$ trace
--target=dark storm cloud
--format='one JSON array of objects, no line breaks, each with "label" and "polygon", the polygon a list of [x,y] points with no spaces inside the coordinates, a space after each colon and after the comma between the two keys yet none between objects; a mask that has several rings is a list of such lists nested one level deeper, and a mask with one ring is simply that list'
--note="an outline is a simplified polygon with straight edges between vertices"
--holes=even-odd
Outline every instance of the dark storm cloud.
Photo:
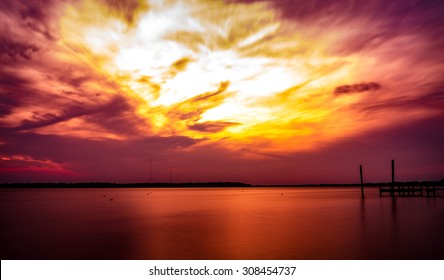
[{"label": "dark storm cloud", "polygon": [[34,112],[32,119],[24,119],[19,126],[5,129],[4,130],[12,132],[17,131],[30,130],[53,125],[76,118],[84,118],[90,123],[94,123],[106,129],[107,130],[126,135],[132,135],[137,133],[136,126],[142,121],[136,115],[131,113],[134,109],[123,97],[116,96],[107,103],[99,105],[94,105],[80,104],[76,106],[66,106],[59,114],[47,113],[45,114]]},{"label": "dark storm cloud", "polygon": [[369,91],[375,91],[380,89],[381,85],[377,83],[373,82],[369,82],[371,83],[362,83],[347,85],[340,86],[335,88],[334,93],[334,94],[338,95],[342,94],[355,93]]},{"label": "dark storm cloud", "polygon": [[187,120],[194,121],[198,121],[203,113],[210,109],[215,107],[221,104],[225,98],[229,95],[226,91],[229,86],[230,82],[222,82],[217,90],[213,92],[207,92],[196,96],[186,100],[178,104],[173,106],[168,113],[168,116],[173,119]]},{"label": "dark storm cloud", "polygon": [[9,129],[15,131],[34,129],[43,127],[55,124],[72,119],[73,118],[81,116],[87,112],[81,110],[77,110],[75,109],[66,110],[64,115],[59,115],[48,113],[43,115],[38,113],[34,112],[32,120],[27,119],[23,120],[19,126]]},{"label": "dark storm cloud", "polygon": [[23,86],[28,84],[28,80],[18,75],[14,72],[8,71],[1,68],[0,69],[0,90],[4,93],[9,92],[18,87]]},{"label": "dark storm cloud", "polygon": [[56,31],[50,25],[52,13],[52,9],[56,1],[31,1],[20,0],[16,1],[0,1],[0,16],[1,20],[0,31],[0,116],[5,116],[11,113],[14,109],[19,107],[30,100],[37,90],[32,89],[33,81],[28,73],[40,64],[39,59],[40,54],[43,53],[43,46],[48,43],[52,43],[53,36],[49,34]]},{"label": "dark storm cloud", "polygon": [[0,1],[0,9],[6,13],[15,15],[22,19],[27,19],[29,18],[41,21],[46,20],[48,15],[48,9],[53,5],[55,1],[51,0],[44,1],[38,0],[18,0],[14,1]]},{"label": "dark storm cloud", "polygon": [[[86,81],[94,80],[92,76],[87,77],[80,72],[74,75],[57,73],[47,66],[48,75],[47,80],[52,79],[62,83],[65,87],[73,88],[73,90],[50,91],[38,89],[33,78],[21,75],[17,72],[0,69],[1,76],[0,77],[0,116],[6,116],[12,113],[15,109],[32,113],[32,117],[28,117],[19,121],[21,125],[16,125],[12,127],[4,122],[2,125],[8,127],[8,131],[17,131],[41,128],[71,120],[77,118],[82,118],[106,130],[110,130],[120,134],[128,133],[132,134],[136,133],[138,127],[143,121],[134,113],[135,109],[123,95],[103,93],[96,90],[83,89],[82,86]],[[119,91],[111,87],[110,91]],[[94,81],[100,81],[100,77]],[[106,82],[102,80],[102,85]]]},{"label": "dark storm cloud", "polygon": [[5,71],[0,67],[0,117],[7,115],[15,108],[19,106],[22,102],[23,94],[22,88],[26,87],[28,84],[28,80],[17,75],[13,72]]},{"label": "dark storm cloud", "polygon": [[20,58],[27,59],[27,60],[31,59],[34,54],[40,50],[40,48],[32,44],[19,42],[7,39],[8,38],[0,37],[0,55],[2,58],[0,59],[3,63],[4,58],[3,57],[5,56],[15,61]]},{"label": "dark storm cloud", "polygon": [[1,1],[0,7],[0,11],[7,15],[7,16],[15,18],[15,23],[18,26],[11,26],[12,29],[19,27],[27,30],[42,36],[48,40],[55,40],[57,37],[57,28],[51,22],[56,13],[54,10],[57,6],[65,2],[71,2],[68,0],[57,1],[53,0],[44,1],[34,0],[18,0],[16,1]]},{"label": "dark storm cloud", "polygon": [[[1,95],[0,98],[0,117],[10,114],[13,108],[14,108],[19,104],[17,100],[10,94],[6,94],[8,95]],[[0,125],[1,127],[1,122]]]},{"label": "dark storm cloud", "polygon": [[60,82],[65,83],[77,89],[81,87],[82,84],[93,79],[92,77],[87,75],[87,73],[75,74],[70,73],[70,71],[65,71],[67,72],[62,74],[64,75],[59,75],[58,78]]},{"label": "dark storm cloud", "polygon": [[84,117],[87,122],[94,123],[98,126],[115,133],[118,135],[133,136],[137,136],[141,133],[140,128],[141,126],[145,131],[149,131],[150,127],[146,123],[146,121],[134,113],[137,110],[129,102],[129,101],[122,96],[116,96],[109,102],[88,114]]},{"label": "dark storm cloud", "polygon": [[209,132],[213,133],[223,131],[225,128],[240,124],[235,122],[217,121],[209,121],[211,122],[195,123],[193,124],[188,126],[188,128],[194,130],[202,132]]}]

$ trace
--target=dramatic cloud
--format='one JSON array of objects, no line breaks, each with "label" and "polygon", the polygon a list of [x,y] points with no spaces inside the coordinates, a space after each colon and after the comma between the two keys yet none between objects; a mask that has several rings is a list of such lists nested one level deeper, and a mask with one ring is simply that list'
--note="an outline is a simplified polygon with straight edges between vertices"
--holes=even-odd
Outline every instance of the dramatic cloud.
[{"label": "dramatic cloud", "polygon": [[4,39],[0,38],[0,52],[2,56],[10,56],[8,57],[15,61],[20,57],[26,59],[31,59],[34,53],[40,50],[39,49],[38,47],[30,44],[11,41]]},{"label": "dramatic cloud", "polygon": [[374,91],[375,91],[381,88],[382,87],[378,84],[373,82],[369,83],[362,83],[350,85],[345,85],[337,87],[334,91],[335,94],[344,94],[357,92]]},{"label": "dramatic cloud", "polygon": [[[28,170],[38,162],[62,166],[69,173],[57,172],[57,180],[89,180],[144,181],[147,160],[153,159],[161,170],[174,169],[179,180],[246,180],[250,182],[309,182],[330,173],[332,167],[321,157],[329,154],[328,162],[338,157],[344,163],[356,163],[352,158],[362,137],[372,135],[373,142],[385,146],[395,141],[385,135],[401,127],[413,135],[410,147],[404,146],[405,159],[413,161],[415,157],[423,159],[417,163],[419,171],[423,166],[431,166],[423,176],[437,177],[444,162],[433,158],[426,164],[425,159],[433,151],[442,153],[442,145],[413,140],[432,134],[428,126],[438,129],[443,116],[444,70],[444,5],[442,1],[422,0],[400,1],[292,0],[272,1],[250,0],[170,0],[74,0],[54,1],[21,0],[0,2],[0,153],[3,157],[0,168],[10,181],[48,178],[37,175],[40,169]],[[316,162],[322,162],[322,174],[314,174],[298,165],[307,175],[290,175],[293,159],[315,168]],[[381,158],[376,152],[366,154],[361,160]],[[339,147],[347,157],[330,153]],[[124,172],[117,172],[119,161],[125,162]],[[24,168],[11,171],[11,161]],[[338,180],[348,180],[349,174],[339,175]],[[433,130],[437,138],[442,137],[442,130]]]},{"label": "dramatic cloud", "polygon": [[223,130],[227,127],[235,125],[238,125],[238,123],[230,122],[220,122],[214,121],[216,122],[211,122],[197,123],[188,126],[190,129],[205,132],[219,132]]}]

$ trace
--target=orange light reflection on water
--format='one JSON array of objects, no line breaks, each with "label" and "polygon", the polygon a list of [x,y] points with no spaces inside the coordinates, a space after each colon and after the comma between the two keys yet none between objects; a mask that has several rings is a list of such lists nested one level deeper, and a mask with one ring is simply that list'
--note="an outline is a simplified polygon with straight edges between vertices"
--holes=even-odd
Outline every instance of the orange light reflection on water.
[{"label": "orange light reflection on water", "polygon": [[[444,206],[435,198],[402,198],[395,200],[379,197],[376,189],[366,190],[366,200],[361,200],[359,188],[275,188],[223,189],[124,189],[2,190],[0,214],[3,228],[1,232],[2,259],[438,259],[442,258],[442,252],[436,249],[441,239],[440,233],[444,227],[440,214]],[[421,240],[413,245],[411,240]]]}]

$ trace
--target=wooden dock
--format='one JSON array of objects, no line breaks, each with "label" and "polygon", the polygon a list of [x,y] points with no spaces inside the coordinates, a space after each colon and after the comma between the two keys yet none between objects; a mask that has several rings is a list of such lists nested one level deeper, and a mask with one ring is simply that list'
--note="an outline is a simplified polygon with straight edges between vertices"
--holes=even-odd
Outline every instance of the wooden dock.
[{"label": "wooden dock", "polygon": [[[391,183],[384,184],[379,186],[379,193],[381,197],[388,192],[388,196],[393,197],[424,197],[437,196],[437,191],[444,191],[444,187],[442,184],[435,182],[395,182],[395,164],[394,160],[391,160]],[[362,198],[364,198],[363,176],[362,167],[360,164],[360,168],[361,188]]]},{"label": "wooden dock", "polygon": [[392,197],[398,196],[403,197],[414,197],[412,196],[425,197],[436,196],[438,191],[444,191],[444,186],[428,185],[417,185],[401,184],[399,185],[388,185],[379,187],[380,196],[385,196],[383,195],[387,193]]}]

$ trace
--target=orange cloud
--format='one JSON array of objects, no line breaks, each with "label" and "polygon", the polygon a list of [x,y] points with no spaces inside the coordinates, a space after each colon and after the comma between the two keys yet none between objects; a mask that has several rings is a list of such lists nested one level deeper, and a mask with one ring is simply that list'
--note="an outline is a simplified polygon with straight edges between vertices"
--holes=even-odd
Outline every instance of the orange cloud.
[{"label": "orange cloud", "polygon": [[1,155],[0,158],[1,167],[0,168],[0,172],[8,172],[27,171],[50,172],[55,172],[74,175],[75,173],[67,168],[66,164],[57,163],[49,159],[35,159],[30,156],[24,155]]}]

